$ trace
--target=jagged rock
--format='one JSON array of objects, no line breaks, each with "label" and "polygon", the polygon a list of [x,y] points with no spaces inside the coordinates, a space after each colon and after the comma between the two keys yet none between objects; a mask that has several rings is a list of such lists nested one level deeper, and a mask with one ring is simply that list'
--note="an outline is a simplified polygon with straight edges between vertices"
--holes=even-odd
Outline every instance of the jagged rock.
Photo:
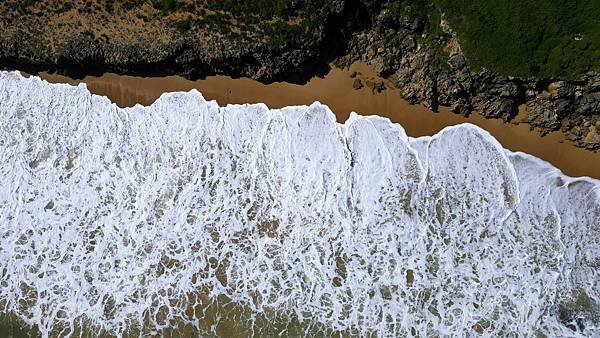
[{"label": "jagged rock", "polygon": [[[460,47],[459,40],[454,36],[450,39],[446,50],[449,56],[446,66],[436,65],[425,49],[417,43],[420,34],[414,20],[392,26],[385,14],[375,15],[370,28],[355,35],[351,44],[349,54],[362,55],[362,59],[370,62],[374,71],[378,74],[386,76],[400,91],[402,97],[413,104],[420,103],[435,111],[439,105],[450,106],[454,112],[465,115],[475,111],[489,118],[501,118],[508,121],[515,117],[521,104],[526,104],[529,112],[528,121],[543,133],[562,129],[566,136],[580,146],[592,149],[600,148],[595,129],[581,124],[586,121],[595,126],[595,121],[600,120],[600,74],[591,72],[576,81],[569,81],[557,79],[545,85],[532,79],[505,77],[484,69],[479,72],[472,72],[467,66],[467,61]],[[453,35],[451,27],[444,21],[443,30]],[[395,45],[399,48],[388,48]],[[382,50],[386,53],[376,53]]]},{"label": "jagged rock", "polygon": [[541,129],[543,133],[558,130],[563,116],[564,116],[564,112],[559,110],[555,101],[541,98],[527,102],[527,110],[528,114],[527,118],[527,122],[533,126]]}]

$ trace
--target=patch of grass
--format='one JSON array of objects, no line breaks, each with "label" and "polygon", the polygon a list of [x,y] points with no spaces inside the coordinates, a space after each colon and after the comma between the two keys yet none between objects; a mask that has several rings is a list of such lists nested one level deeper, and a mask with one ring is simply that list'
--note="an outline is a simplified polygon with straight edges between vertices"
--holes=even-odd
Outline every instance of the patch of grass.
[{"label": "patch of grass", "polygon": [[30,6],[35,4],[38,1],[36,0],[22,0],[20,3],[20,7],[24,9]]},{"label": "patch of grass", "polygon": [[262,27],[268,34],[270,38],[269,43],[271,47],[279,47],[283,46],[288,43],[293,42],[298,38],[302,32],[302,27],[299,25],[292,25],[282,21],[278,21],[271,25],[267,25]]},{"label": "patch of grass", "polygon": [[[229,30],[232,19],[236,21],[240,30],[239,34],[243,36],[250,32],[259,32],[268,42],[270,47],[278,48],[285,45],[296,44],[304,39],[309,38],[311,34],[321,29],[326,22],[326,15],[332,10],[335,0],[312,1],[276,0],[203,0],[198,4],[216,13],[205,16],[205,22],[219,29]],[[226,20],[222,20],[221,16],[224,16]]]},{"label": "patch of grass", "polygon": [[257,15],[264,19],[269,19],[275,17],[286,17],[290,14],[292,1],[288,0],[208,0],[208,5],[214,9],[227,11],[236,16],[241,16],[251,14]]},{"label": "patch of grass", "polygon": [[164,13],[168,13],[173,11],[177,9],[178,8],[178,4],[177,0],[153,0],[153,4],[154,8],[159,9]]},{"label": "patch of grass", "polygon": [[[143,3],[138,0],[122,0],[120,5],[121,5],[122,8],[126,10],[131,10],[139,7],[142,6]],[[105,5],[109,6],[108,3]],[[112,3],[109,5],[112,6]]]},{"label": "patch of grass", "polygon": [[68,2],[64,3],[63,5],[58,11],[62,13],[66,12],[72,9],[72,4]]},{"label": "patch of grass", "polygon": [[440,11],[445,13],[452,27],[459,33],[469,65],[476,69],[483,67],[494,70],[504,75],[523,76],[532,76],[538,78],[553,78],[557,77],[574,78],[589,70],[600,70],[600,5],[600,1],[592,0],[493,0],[483,1],[461,0],[433,0]]},{"label": "patch of grass", "polygon": [[190,30],[192,24],[192,20],[189,16],[187,19],[178,21],[176,24],[177,29],[182,33],[187,31]]}]

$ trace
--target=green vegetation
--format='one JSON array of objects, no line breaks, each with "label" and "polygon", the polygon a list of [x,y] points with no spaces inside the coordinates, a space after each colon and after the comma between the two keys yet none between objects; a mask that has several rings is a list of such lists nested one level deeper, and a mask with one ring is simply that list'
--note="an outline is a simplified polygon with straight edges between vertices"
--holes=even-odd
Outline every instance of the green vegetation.
[{"label": "green vegetation", "polygon": [[[416,18],[419,22],[419,29],[425,34],[421,42],[431,50],[435,60],[442,65],[447,57],[443,48],[449,36],[441,30],[440,23],[443,17],[458,35],[469,65],[474,71],[484,67],[504,75],[543,78],[553,78],[560,77],[572,79],[589,70],[600,71],[600,9],[600,1],[594,0],[491,0],[485,1],[463,0],[387,0],[388,17],[398,19],[402,17]],[[361,0],[366,4],[371,6],[378,1]]]},{"label": "green vegetation", "polygon": [[244,27],[260,31],[267,39],[269,45],[274,48],[292,44],[307,38],[326,22],[325,16],[329,11],[334,0],[314,1],[299,2],[290,0],[204,0],[201,4],[216,13],[205,17],[206,21],[219,23],[218,28],[222,22],[221,17],[233,18]]},{"label": "green vegetation", "polygon": [[281,46],[285,44],[289,41],[292,41],[302,34],[302,27],[299,25],[292,25],[282,21],[278,21],[271,25],[261,25],[261,27],[266,34],[270,37],[269,44],[273,47]]},{"label": "green vegetation", "polygon": [[523,76],[533,76],[539,78],[549,78],[558,77],[573,78],[590,69],[600,70],[600,1],[594,0],[494,0],[484,1],[462,0],[433,0],[439,11],[445,13],[445,17],[459,35],[470,66],[476,69],[483,67],[494,70],[504,75]]},{"label": "green vegetation", "polygon": [[184,32],[188,31],[191,27],[191,22],[192,22],[191,18],[188,17],[187,19],[179,21],[176,24],[177,28],[180,32]]},{"label": "green vegetation", "polygon": [[209,0],[209,7],[219,10],[224,10],[229,12],[236,16],[251,14],[255,14],[264,19],[269,19],[275,17],[288,17],[291,13],[290,0]]},{"label": "green vegetation", "polygon": [[[381,8],[386,8],[385,21],[390,26],[398,25],[406,18],[416,19],[420,43],[431,52],[435,63],[446,67],[448,56],[446,48],[450,35],[442,30],[440,23],[445,20],[457,34],[470,68],[476,71],[484,67],[504,75],[525,77],[574,79],[589,70],[600,70],[600,0],[489,0],[485,1],[463,0],[360,0],[356,2],[345,1],[344,7],[358,5],[366,16],[376,15]],[[193,3],[199,8],[213,11],[210,15],[202,15],[203,22],[212,23],[225,32],[232,19],[251,30],[258,28],[265,34],[271,46],[279,46],[306,38],[325,22],[325,16],[334,7],[339,7],[344,0],[303,1],[283,0],[198,0]],[[165,13],[183,9],[190,2],[182,0],[153,0],[154,6]],[[183,21],[177,22],[177,28],[183,32],[198,20],[189,22]],[[36,0],[23,0],[30,3]]]},{"label": "green vegetation", "polygon": [[158,9],[160,9],[163,13],[167,13],[176,10],[178,5],[177,0],[153,0],[153,6]]},{"label": "green vegetation", "polygon": [[22,8],[26,8],[34,4],[38,0],[22,0],[20,3],[20,7]]},{"label": "green vegetation", "polygon": [[451,35],[443,31],[440,24],[442,19],[442,14],[434,2],[418,0],[395,0],[389,2],[386,20],[388,25],[393,26],[398,24],[404,18],[411,18],[416,19],[418,24],[417,31],[420,36],[420,41],[429,51],[433,57],[433,62],[439,66],[447,67],[448,54],[444,49]]}]

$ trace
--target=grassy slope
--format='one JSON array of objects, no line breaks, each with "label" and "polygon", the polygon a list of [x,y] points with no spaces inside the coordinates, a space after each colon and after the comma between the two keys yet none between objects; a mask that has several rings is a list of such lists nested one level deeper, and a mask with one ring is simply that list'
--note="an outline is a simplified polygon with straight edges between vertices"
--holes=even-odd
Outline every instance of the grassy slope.
[{"label": "grassy slope", "polygon": [[[397,15],[408,15],[421,18],[423,22],[423,28],[427,33],[424,42],[428,44],[436,58],[442,59],[441,46],[448,37],[438,28],[442,13],[459,35],[470,67],[477,70],[483,67],[496,71],[504,75],[543,78],[575,78],[589,70],[600,71],[600,1],[596,0],[435,0],[361,0],[367,7],[377,3],[386,3]],[[260,14],[264,19],[275,16],[286,17],[290,12],[291,0],[221,0],[222,8],[237,14],[252,12]]]},{"label": "grassy slope", "polygon": [[506,75],[529,76],[544,78],[559,76],[569,78],[575,77],[590,69],[600,70],[600,0],[493,0],[483,1],[461,0],[434,0],[441,11],[445,13],[452,26],[458,31],[463,42],[466,55],[472,67],[487,67]]},{"label": "grassy slope", "polygon": [[[356,0],[364,5],[365,10],[387,6],[391,22],[404,15],[420,19],[422,31],[426,33],[422,41],[431,51],[437,63],[443,65],[447,56],[444,51],[444,45],[448,38],[439,25],[442,14],[458,34],[469,65],[474,71],[484,67],[502,74],[522,77],[551,78],[561,77],[569,79],[576,78],[588,70],[600,71],[600,0]],[[151,0],[155,7],[166,13],[179,10],[188,11],[194,8],[206,8],[213,11],[212,15],[206,15],[200,20],[187,19],[177,23],[179,31],[186,31],[195,25],[211,25],[230,30],[230,21],[233,17],[242,24],[241,30],[255,30],[255,24],[263,32],[271,46],[276,47],[311,37],[311,33],[323,22],[323,16],[335,4],[334,0]],[[144,1],[136,0],[121,0],[125,5],[134,6],[139,5]],[[27,7],[40,0],[21,0],[21,7]]]},{"label": "grassy slope", "polygon": [[234,19],[242,25],[241,29],[255,30],[256,26],[265,36],[269,45],[276,48],[305,39],[309,39],[316,28],[323,24],[324,20],[323,16],[330,11],[331,0],[307,1],[294,6],[292,0],[157,0],[153,0],[156,7],[161,8],[167,12],[187,9],[185,4],[193,1],[196,6],[209,10],[213,13],[205,15],[203,20],[196,22],[182,22],[177,25],[182,32],[188,29],[194,24],[205,25],[207,24],[223,28],[230,28],[229,21]]}]

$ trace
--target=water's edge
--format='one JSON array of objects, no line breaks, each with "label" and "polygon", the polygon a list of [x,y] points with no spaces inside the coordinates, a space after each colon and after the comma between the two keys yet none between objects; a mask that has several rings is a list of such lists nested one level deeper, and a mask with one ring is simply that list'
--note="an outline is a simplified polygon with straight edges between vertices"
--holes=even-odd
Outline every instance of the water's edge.
[{"label": "water's edge", "polygon": [[[410,105],[400,97],[399,90],[390,88],[378,94],[363,84],[369,81],[375,83],[382,80],[375,76],[368,65],[356,62],[347,69],[332,68],[330,72],[322,78],[314,78],[304,85],[298,85],[286,83],[274,83],[266,85],[250,79],[242,78],[235,79],[224,76],[212,76],[203,80],[191,81],[176,76],[149,78],[111,74],[105,74],[101,76],[88,76],[78,80],[55,74],[41,73],[41,77],[53,83],[85,83],[92,93],[107,96],[120,107],[132,106],[138,103],[149,105],[165,92],[188,91],[196,88],[208,99],[214,99],[222,106],[232,103],[263,103],[272,108],[280,108],[296,105],[308,105],[316,101],[326,104],[335,112],[338,122],[344,122],[353,111],[363,115],[378,115],[387,117],[403,126],[409,136],[415,137],[435,134],[447,126],[463,123],[472,123],[488,131],[507,149],[528,153],[548,161],[570,176],[587,176],[600,178],[600,152],[595,152],[574,146],[559,132],[554,132],[542,137],[538,132],[530,130],[530,126],[525,123],[506,123],[499,119],[488,119],[476,113],[466,117],[453,113],[447,108],[441,107],[437,114],[420,105]],[[354,72],[362,79],[363,87],[357,90],[353,88],[355,78],[351,77]],[[527,113],[524,109],[516,120],[523,121]]]}]

